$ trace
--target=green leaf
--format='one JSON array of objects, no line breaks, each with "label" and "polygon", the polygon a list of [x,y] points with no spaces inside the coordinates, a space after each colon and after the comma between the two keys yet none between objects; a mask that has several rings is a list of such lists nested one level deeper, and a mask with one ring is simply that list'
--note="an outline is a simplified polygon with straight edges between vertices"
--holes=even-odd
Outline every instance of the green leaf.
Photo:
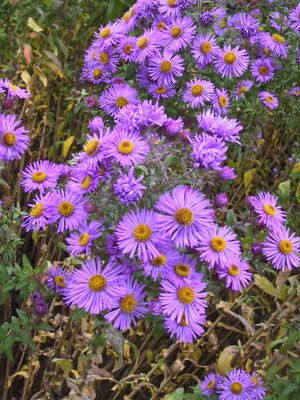
[{"label": "green leaf", "polygon": [[35,20],[31,17],[28,18],[27,26],[28,26],[34,31],[38,33],[44,30],[43,29],[43,28],[38,25]]},{"label": "green leaf", "polygon": [[288,200],[290,197],[291,181],[289,180],[280,183],[278,188],[279,194],[280,199],[284,201],[284,200]]},{"label": "green leaf", "polygon": [[72,360],[70,359],[62,359],[54,358],[53,361],[62,368],[63,372],[64,372],[63,375],[65,379],[67,379],[72,368]]}]

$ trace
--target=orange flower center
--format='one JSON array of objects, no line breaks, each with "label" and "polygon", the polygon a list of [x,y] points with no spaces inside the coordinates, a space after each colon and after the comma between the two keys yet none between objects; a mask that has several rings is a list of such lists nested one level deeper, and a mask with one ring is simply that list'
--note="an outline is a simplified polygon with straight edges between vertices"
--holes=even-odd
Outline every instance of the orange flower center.
[{"label": "orange flower center", "polygon": [[92,178],[88,175],[85,177],[84,177],[80,184],[81,188],[87,190],[85,189],[89,189],[89,186],[90,188],[92,182]]},{"label": "orange flower center", "polygon": [[160,86],[156,88],[156,93],[159,94],[165,94],[167,91],[166,87],[162,86]]},{"label": "orange flower center", "polygon": [[234,394],[238,394],[242,393],[243,389],[242,385],[238,382],[235,382],[231,384],[230,388],[232,393]]},{"label": "orange flower center", "polygon": [[203,43],[202,44],[200,50],[203,54],[207,54],[211,52],[212,48],[212,46],[209,42],[205,42]]},{"label": "orange flower center", "polygon": [[293,250],[293,245],[291,241],[289,240],[284,240],[280,241],[278,246],[281,253],[285,255],[289,255]]},{"label": "orange flower center", "polygon": [[104,290],[106,286],[106,280],[104,276],[99,274],[98,274],[91,277],[88,283],[89,287],[92,291],[97,292]]},{"label": "orange flower center", "polygon": [[188,208],[181,208],[176,211],[175,216],[176,220],[179,224],[187,226],[193,223],[194,217],[193,212]]},{"label": "orange flower center", "polygon": [[111,30],[107,27],[103,29],[100,33],[101,37],[104,39],[108,38],[111,34]]},{"label": "orange flower center", "polygon": [[100,52],[99,58],[102,64],[107,64],[109,61],[109,57],[108,53],[104,52]]},{"label": "orange flower center", "polygon": [[124,49],[125,54],[129,55],[131,54],[133,50],[133,46],[131,44],[127,44],[126,46],[125,44],[123,51]]},{"label": "orange flower center", "polygon": [[191,90],[191,94],[195,97],[199,96],[203,93],[204,89],[204,87],[203,86],[199,84],[196,84],[192,86]]},{"label": "orange flower center", "polygon": [[59,287],[61,288],[65,288],[66,286],[66,284],[65,277],[60,275],[57,275],[54,279],[55,284]]},{"label": "orange flower center", "polygon": [[273,217],[274,216],[275,216],[277,212],[274,206],[270,205],[269,203],[265,203],[263,207],[266,214],[268,214],[268,215]]},{"label": "orange flower center", "polygon": [[181,36],[182,32],[182,29],[179,27],[173,27],[171,30],[171,35],[173,38],[177,38]]},{"label": "orange flower center", "polygon": [[235,276],[234,277],[239,275],[239,270],[238,266],[237,266],[233,264],[233,265],[230,266],[229,271],[228,271],[231,276]]},{"label": "orange flower center", "polygon": [[84,150],[88,156],[93,156],[98,152],[100,145],[100,141],[96,139],[92,139],[86,143],[84,147]]},{"label": "orange flower center", "polygon": [[139,242],[144,242],[148,241],[151,237],[152,232],[149,226],[145,224],[139,224],[135,229],[133,235],[135,239]]},{"label": "orange flower center", "polygon": [[264,65],[260,67],[259,70],[260,74],[264,76],[268,74],[269,70],[270,69],[266,66]]},{"label": "orange flower center", "polygon": [[178,296],[178,298],[181,303],[186,305],[191,303],[193,302],[195,298],[195,294],[194,290],[190,287],[188,286],[184,286],[179,289],[177,294]]},{"label": "orange flower center", "polygon": [[37,183],[41,183],[45,181],[47,177],[47,174],[45,172],[39,171],[38,172],[34,172],[32,175],[32,181],[36,182]]},{"label": "orange flower center", "polygon": [[174,269],[176,274],[181,277],[188,277],[190,273],[190,268],[187,264],[181,263],[180,263],[176,265]]},{"label": "orange flower center", "polygon": [[160,254],[160,255],[156,257],[152,260],[151,259],[151,264],[156,267],[161,267],[166,264],[167,259],[165,255],[164,254]]},{"label": "orange flower center", "polygon": [[4,133],[1,139],[2,143],[3,144],[9,147],[13,146],[15,144],[17,139],[15,134],[11,132],[7,132],[5,133]]},{"label": "orange flower center", "polygon": [[44,210],[44,204],[42,203],[39,203],[35,204],[32,208],[30,212],[30,216],[34,218],[36,218],[40,217],[42,213]]},{"label": "orange flower center", "polygon": [[81,234],[79,238],[79,245],[83,247],[84,246],[88,245],[90,237],[90,235],[89,234],[85,232],[86,233]]},{"label": "orange flower center", "polygon": [[222,107],[226,107],[228,103],[227,97],[225,96],[220,96],[218,100],[218,102],[221,108]]},{"label": "orange flower center", "polygon": [[122,97],[118,97],[116,100],[116,105],[118,108],[122,108],[127,105],[128,105],[129,102],[128,101],[126,98],[121,96]]},{"label": "orange flower center", "polygon": [[222,237],[216,236],[211,239],[211,247],[214,251],[219,252],[225,250],[227,245],[225,240]]},{"label": "orange flower center", "polygon": [[120,142],[118,146],[118,151],[123,154],[126,155],[130,154],[132,153],[134,149],[134,143],[128,140],[124,140]]},{"label": "orange flower center", "polygon": [[161,72],[166,73],[170,72],[172,69],[172,63],[169,61],[163,61],[160,67]]},{"label": "orange flower center", "polygon": [[137,303],[137,301],[133,295],[129,294],[128,293],[121,301],[121,302],[120,306],[123,312],[128,313],[130,313],[134,311],[136,307]]},{"label": "orange flower center", "polygon": [[144,37],[140,38],[137,42],[137,44],[138,48],[142,50],[143,49],[146,47],[149,41],[146,37]]},{"label": "orange flower center", "polygon": [[275,34],[272,35],[273,40],[277,42],[277,43],[284,44],[285,42],[285,41],[284,37],[280,35],[275,33]]},{"label": "orange flower center", "polygon": [[224,62],[227,64],[233,64],[237,59],[236,54],[234,52],[230,51],[231,52],[227,52],[224,56]]},{"label": "orange flower center", "polygon": [[60,214],[64,217],[68,217],[72,215],[74,211],[74,207],[72,203],[67,201],[62,201],[58,206],[58,210]]}]

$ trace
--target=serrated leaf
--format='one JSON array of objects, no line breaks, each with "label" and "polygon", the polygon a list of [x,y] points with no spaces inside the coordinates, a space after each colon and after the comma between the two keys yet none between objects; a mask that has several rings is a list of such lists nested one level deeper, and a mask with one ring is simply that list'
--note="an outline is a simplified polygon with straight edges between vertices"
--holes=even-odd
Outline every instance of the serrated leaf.
[{"label": "serrated leaf", "polygon": [[71,146],[75,138],[75,136],[71,136],[67,138],[63,143],[63,156],[65,157],[67,156]]},{"label": "serrated leaf", "polygon": [[44,30],[43,29],[38,23],[37,25],[36,21],[31,17],[29,17],[27,22],[27,26],[28,26],[34,31],[38,33]]}]

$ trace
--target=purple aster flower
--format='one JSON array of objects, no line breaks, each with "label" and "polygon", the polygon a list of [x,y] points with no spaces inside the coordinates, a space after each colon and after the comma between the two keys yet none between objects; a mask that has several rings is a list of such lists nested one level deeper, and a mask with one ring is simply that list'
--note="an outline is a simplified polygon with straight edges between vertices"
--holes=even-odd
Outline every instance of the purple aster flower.
[{"label": "purple aster flower", "polygon": [[110,80],[110,76],[107,71],[105,71],[98,61],[96,61],[85,67],[85,74],[87,81],[92,83],[96,85],[98,85],[102,82],[108,83]]},{"label": "purple aster flower", "polygon": [[117,237],[114,233],[112,234],[108,234],[105,241],[105,248],[107,252],[110,256],[112,258],[116,258],[116,257],[120,252],[120,250],[117,243]]},{"label": "purple aster flower", "polygon": [[67,189],[71,191],[82,195],[88,193],[95,191],[98,186],[100,178],[99,177],[97,168],[83,169],[83,165],[82,167],[79,163],[70,173],[69,181],[67,185]]},{"label": "purple aster flower", "polygon": [[126,33],[130,32],[135,26],[137,23],[138,22],[136,8],[136,4],[135,4],[131,7],[130,7],[128,11],[124,13],[124,14],[120,21],[120,27],[123,32]]},{"label": "purple aster flower", "polygon": [[69,191],[58,190],[56,191],[57,199],[56,204],[52,204],[49,212],[51,216],[51,222],[53,223],[58,222],[58,232],[62,232],[66,230],[73,230],[78,228],[83,222],[87,216],[86,212],[84,209],[84,205],[86,201],[83,197],[73,192]]},{"label": "purple aster flower", "polygon": [[160,237],[157,228],[156,221],[156,217],[153,211],[143,209],[135,212],[132,211],[124,215],[123,219],[119,223],[115,231],[115,233],[118,239],[118,244],[122,252],[129,255],[129,258],[133,258],[136,254],[139,259],[145,262],[150,259],[159,255],[159,252],[155,244],[157,243]]},{"label": "purple aster flower", "polygon": [[217,44],[216,40],[214,36],[210,34],[201,35],[203,34],[196,36],[191,48],[191,52],[194,58],[198,63],[200,68],[204,68],[214,60],[214,54],[219,48]]},{"label": "purple aster flower", "polygon": [[185,16],[181,18],[176,18],[170,21],[167,25],[165,29],[160,33],[159,37],[159,41],[161,45],[165,47],[172,52],[177,52],[187,47],[193,38],[196,31],[196,27],[191,17]]},{"label": "purple aster flower", "polygon": [[166,279],[172,282],[178,281],[179,282],[187,282],[185,283],[196,281],[203,278],[202,274],[196,272],[196,268],[197,264],[196,261],[187,255],[178,253],[178,255],[175,260],[172,260],[168,265],[166,269],[165,278]]},{"label": "purple aster flower", "polygon": [[277,205],[278,198],[266,192],[262,192],[255,196],[252,201],[251,204],[254,210],[258,214],[259,222],[268,228],[273,230],[278,228],[280,229],[285,221],[286,217],[285,213],[281,209],[281,207]]},{"label": "purple aster flower", "polygon": [[119,58],[115,50],[111,47],[108,47],[104,49],[98,49],[100,50],[96,52],[96,59],[103,71],[110,73],[113,73],[117,71]]},{"label": "purple aster flower", "polygon": [[0,80],[0,88],[2,89],[6,89],[7,93],[7,96],[12,98],[17,97],[21,99],[28,99],[30,96],[29,90],[23,89],[13,84],[10,80],[6,79],[4,80]]},{"label": "purple aster flower", "polygon": [[82,225],[78,229],[78,233],[72,232],[68,238],[66,238],[68,252],[72,255],[78,255],[84,253],[87,255],[91,253],[91,250],[93,242],[100,237],[104,229],[103,225],[103,221],[100,222],[94,221],[89,222],[88,224],[85,220]]},{"label": "purple aster flower", "polygon": [[131,324],[136,325],[137,319],[143,317],[148,311],[146,307],[145,298],[146,297],[145,286],[131,279],[127,279],[126,281],[122,281],[119,287],[119,294],[117,302],[112,306],[112,311],[105,315],[105,319],[112,323],[115,328],[122,330],[126,330],[130,328]]},{"label": "purple aster flower", "polygon": [[159,14],[163,14],[165,17],[169,19],[179,17],[181,16],[181,13],[180,0],[159,0],[159,5],[158,10]]},{"label": "purple aster flower", "polygon": [[106,48],[116,44],[123,38],[124,34],[123,35],[119,22],[114,22],[116,23],[108,23],[105,27],[100,25],[99,30],[100,31],[95,34],[95,39],[93,43],[93,45],[97,46],[98,47]]},{"label": "purple aster flower", "polygon": [[161,99],[173,97],[176,93],[176,91],[173,85],[160,85],[156,83],[151,83],[148,88],[148,92],[155,98],[157,99]]},{"label": "purple aster flower", "polygon": [[236,100],[240,99],[245,97],[245,93],[249,91],[253,85],[253,82],[249,80],[241,80],[237,85],[234,91],[234,96]]},{"label": "purple aster flower", "polygon": [[150,16],[152,18],[156,17],[158,6],[159,5],[157,1],[141,0],[137,0],[134,5],[134,8],[137,15],[138,15],[140,19],[142,18],[148,20]]},{"label": "purple aster flower", "polygon": [[216,89],[214,94],[212,98],[212,102],[214,110],[219,114],[227,114],[228,110],[230,106],[230,98],[227,90],[225,89]]},{"label": "purple aster flower", "polygon": [[289,23],[286,16],[279,12],[278,12],[274,11],[276,12],[271,12],[269,15],[269,20],[270,26],[279,31],[285,26],[289,26]]},{"label": "purple aster flower", "polygon": [[136,40],[134,37],[128,36],[130,37],[124,37],[121,41],[117,48],[121,58],[126,61],[129,62],[133,62],[134,60],[134,54],[136,50]]},{"label": "purple aster flower", "polygon": [[228,373],[227,377],[223,377],[222,384],[218,388],[217,392],[218,392],[220,400],[252,400],[251,396],[252,392],[253,383],[249,375],[244,371],[239,369],[235,369]]},{"label": "purple aster flower", "polygon": [[134,204],[138,202],[142,196],[144,191],[146,187],[140,183],[143,179],[143,175],[136,179],[134,176],[134,169],[133,166],[127,174],[120,174],[119,177],[114,184],[113,187],[115,195],[118,197],[121,203],[127,206],[131,204]]},{"label": "purple aster flower", "polygon": [[103,92],[99,99],[99,107],[104,110],[108,114],[114,116],[118,113],[120,109],[121,109],[129,104],[134,104],[138,103],[138,95],[137,90],[126,84],[114,84],[108,89]]},{"label": "purple aster flower", "polygon": [[93,108],[97,106],[97,97],[95,95],[91,95],[87,97],[86,97],[84,101],[86,106],[89,108]]},{"label": "purple aster flower", "polygon": [[57,266],[52,265],[50,269],[47,274],[48,275],[47,286],[52,291],[57,294],[64,294],[67,284],[72,278],[72,274],[65,268]]},{"label": "purple aster flower", "polygon": [[244,14],[246,13],[242,13],[237,16],[237,23],[235,27],[240,33],[242,37],[247,39],[251,39],[256,36],[259,30],[260,25],[258,20],[250,15]]},{"label": "purple aster flower", "polygon": [[288,54],[288,47],[286,43],[285,38],[279,34],[276,33],[272,35],[270,35],[270,34],[265,32],[260,35],[260,39],[262,47],[265,48],[269,50],[275,55],[279,57],[287,58]]},{"label": "purple aster flower", "polygon": [[191,343],[198,338],[204,333],[204,327],[206,320],[205,314],[199,314],[196,321],[191,320],[187,321],[183,316],[180,322],[169,317],[165,316],[164,327],[170,335],[172,339],[175,336],[177,340],[182,343],[187,343],[185,344]]},{"label": "purple aster flower", "polygon": [[133,56],[133,57],[136,62],[141,64],[144,63],[147,58],[151,59],[150,58],[155,55],[159,48],[157,39],[156,35],[154,31],[149,31],[145,30],[143,34],[139,37],[136,39],[136,43],[135,50]]},{"label": "purple aster flower", "polygon": [[159,296],[159,300],[161,304],[163,314],[179,323],[183,320],[183,323],[188,323],[191,321],[198,321],[200,316],[205,314],[205,310],[208,305],[204,299],[209,294],[203,291],[207,285],[200,278],[192,282],[184,282],[163,280],[161,283],[161,291]]},{"label": "purple aster flower", "polygon": [[12,161],[16,159],[21,159],[23,153],[25,152],[29,145],[30,139],[27,135],[24,135],[28,132],[22,125],[20,127],[21,121],[17,120],[15,115],[8,115],[0,114],[0,160],[5,161]]},{"label": "purple aster flower", "polygon": [[132,166],[143,162],[147,156],[150,150],[148,145],[146,141],[137,133],[128,131],[120,127],[115,129],[112,133],[113,134],[109,144],[107,154],[115,159],[120,165],[124,167],[128,166]]},{"label": "purple aster flower", "polygon": [[254,372],[250,375],[250,376],[254,386],[252,390],[252,395],[254,396],[254,400],[263,400],[265,397],[266,392],[263,386],[263,381],[261,377],[259,376]]},{"label": "purple aster flower", "polygon": [[210,101],[214,93],[215,86],[209,81],[195,78],[188,82],[185,90],[183,93],[183,100],[187,103],[189,103],[192,108],[198,108],[204,105],[205,101]]},{"label": "purple aster flower", "polygon": [[215,58],[214,62],[216,70],[222,77],[230,78],[235,77],[239,77],[243,75],[246,71],[248,67],[249,61],[249,57],[247,53],[244,49],[239,50],[239,47],[232,48],[231,45],[224,45],[224,49],[218,49],[215,53]]},{"label": "purple aster flower", "polygon": [[176,78],[177,78],[183,75],[184,67],[184,61],[181,56],[175,55],[168,50],[164,50],[162,54],[158,53],[149,60],[149,73],[152,79],[160,84],[165,84],[170,85],[176,82]]},{"label": "purple aster flower", "polygon": [[216,394],[216,389],[218,388],[222,381],[222,377],[219,375],[214,374],[216,373],[209,373],[204,379],[201,383],[201,385],[200,386],[202,391],[205,396],[211,396],[215,394]]},{"label": "purple aster flower", "polygon": [[284,271],[287,270],[292,270],[300,266],[300,258],[298,254],[300,251],[300,238],[296,237],[294,233],[290,234],[289,228],[282,227],[281,229],[277,229],[270,232],[265,241],[263,245],[263,253],[266,257],[272,264],[274,268],[278,270],[280,269]]},{"label": "purple aster flower", "polygon": [[201,26],[205,28],[213,24],[215,19],[214,14],[210,11],[207,10],[200,14],[199,18],[199,22]]},{"label": "purple aster flower", "polygon": [[290,90],[289,94],[293,96],[299,97],[300,95],[300,87],[294,87]]},{"label": "purple aster flower", "polygon": [[207,110],[202,114],[196,117],[200,127],[205,131],[203,132],[213,135],[217,136],[225,141],[229,141],[234,142],[240,144],[239,138],[239,134],[243,127],[237,119],[230,119],[225,116],[224,117],[214,114],[211,110]]},{"label": "purple aster flower", "polygon": [[149,70],[147,66],[142,64],[143,65],[139,65],[138,70],[137,68],[136,79],[137,83],[142,87],[147,87],[149,86],[151,82],[151,78],[149,72]]},{"label": "purple aster flower", "polygon": [[28,165],[22,173],[22,177],[21,184],[26,192],[30,192],[37,189],[42,193],[48,189],[55,188],[60,174],[59,167],[55,164],[46,160],[41,161],[36,161]]},{"label": "purple aster flower", "polygon": [[227,166],[224,166],[219,172],[218,170],[218,175],[221,180],[224,181],[230,180],[234,180],[237,176],[235,173],[234,169]]},{"label": "purple aster flower", "polygon": [[214,203],[215,207],[219,208],[226,207],[229,201],[228,197],[226,193],[220,193],[216,195]]},{"label": "purple aster flower", "polygon": [[197,249],[200,253],[200,260],[208,263],[210,268],[214,268],[215,266],[222,267],[226,266],[233,258],[240,256],[241,253],[240,244],[235,233],[227,226],[219,227],[215,224],[211,224],[207,231],[202,236],[199,247]]},{"label": "purple aster flower", "polygon": [[99,163],[103,162],[107,155],[106,153],[107,147],[107,142],[110,136],[110,132],[108,128],[107,129],[99,130],[99,133],[94,133],[91,135],[87,134],[87,139],[82,152],[80,152],[76,158],[77,158],[80,164],[84,168],[94,169]]},{"label": "purple aster flower", "polygon": [[119,295],[120,282],[125,278],[122,268],[110,263],[103,267],[101,260],[98,257],[83,264],[81,269],[74,269],[72,277],[72,282],[68,285],[64,294],[64,301],[70,306],[77,306],[92,314],[98,314],[106,309],[110,310],[115,303]]},{"label": "purple aster flower", "polygon": [[235,260],[234,258],[229,262],[222,264],[222,268],[218,268],[217,272],[219,278],[225,280],[226,288],[230,288],[232,291],[236,291],[240,292],[246,287],[247,287],[252,279],[252,275],[249,271],[249,266],[245,260],[241,260],[237,258]]},{"label": "purple aster flower", "polygon": [[270,109],[274,109],[278,108],[279,104],[278,98],[273,94],[267,91],[263,91],[259,93],[259,97],[260,99],[266,107]]},{"label": "purple aster flower", "polygon": [[44,229],[46,225],[48,225],[52,216],[51,217],[50,210],[52,205],[56,203],[57,197],[55,193],[50,193],[50,192],[44,195],[36,195],[32,203],[29,204],[30,210],[27,216],[24,217],[23,225],[27,232],[31,230],[38,229],[36,230]]},{"label": "purple aster flower", "polygon": [[178,259],[179,254],[175,247],[170,241],[160,240],[156,246],[159,252],[159,255],[151,258],[143,264],[142,268],[145,276],[149,276],[155,281],[159,279],[159,278],[168,279],[169,269]]},{"label": "purple aster flower", "polygon": [[165,128],[164,132],[165,136],[169,137],[173,137],[178,135],[182,130],[184,126],[183,121],[181,117],[180,117],[176,119],[171,118],[167,118],[167,119],[164,124],[164,128]]},{"label": "purple aster flower", "polygon": [[44,315],[48,312],[49,308],[48,304],[46,302],[43,297],[41,293],[37,291],[36,291],[31,294],[30,299],[32,301],[36,315]]},{"label": "purple aster flower", "polygon": [[288,18],[290,25],[290,26],[296,33],[300,34],[300,2],[296,7],[292,9],[291,13],[289,14]]},{"label": "purple aster flower", "polygon": [[220,138],[212,136],[202,133],[201,135],[197,135],[191,140],[192,148],[191,157],[194,161],[194,168],[212,169],[216,170],[220,169],[221,165],[226,159],[227,146],[224,141]]},{"label": "purple aster flower", "polygon": [[257,256],[261,254],[262,253],[262,249],[263,247],[261,243],[257,241],[251,246],[251,253],[255,256]]},{"label": "purple aster flower", "polygon": [[263,58],[265,59],[258,59],[254,61],[251,67],[251,73],[253,77],[255,77],[258,82],[264,83],[270,81],[274,76],[274,68],[272,64],[272,59],[268,58]]},{"label": "purple aster flower", "polygon": [[180,246],[184,247],[187,246],[194,247],[198,243],[203,232],[211,223],[214,217],[214,213],[210,206],[210,202],[204,198],[204,196],[196,190],[189,187],[180,185],[173,189],[171,193],[167,192],[162,195],[155,206],[159,213],[157,213],[157,225],[162,234],[174,241],[177,247]]}]

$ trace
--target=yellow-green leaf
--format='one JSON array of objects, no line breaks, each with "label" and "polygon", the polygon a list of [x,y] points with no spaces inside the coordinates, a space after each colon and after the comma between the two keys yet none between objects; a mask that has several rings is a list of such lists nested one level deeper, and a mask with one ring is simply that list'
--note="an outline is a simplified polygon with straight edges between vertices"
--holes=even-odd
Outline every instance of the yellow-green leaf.
[{"label": "yellow-green leaf", "polygon": [[265,277],[255,274],[254,277],[254,282],[256,286],[257,286],[266,293],[274,297],[276,297],[277,291],[276,293],[276,289],[272,282],[271,282]]},{"label": "yellow-green leaf", "polygon": [[229,373],[232,368],[232,364],[235,357],[239,352],[238,347],[236,346],[228,346],[221,353],[217,362],[217,367],[221,374],[225,375]]},{"label": "yellow-green leaf", "polygon": [[256,171],[256,169],[250,169],[244,174],[243,183],[244,181],[244,186],[246,193],[247,194],[248,194],[251,188],[253,179],[255,175]]},{"label": "yellow-green leaf", "polygon": [[292,170],[292,173],[299,173],[300,171],[300,161],[299,161],[295,163]]},{"label": "yellow-green leaf", "polygon": [[72,366],[72,360],[68,359],[62,359],[54,358],[53,361],[61,367],[63,371],[63,375],[65,379],[67,379],[71,370]]},{"label": "yellow-green leaf", "polygon": [[46,75],[45,74],[40,68],[36,66],[35,69],[35,71],[42,83],[43,83],[44,87],[46,87],[48,82],[47,79]]},{"label": "yellow-green leaf", "polygon": [[282,182],[279,185],[278,189],[279,191],[279,195],[282,200],[286,200],[289,199],[290,195],[291,181],[289,180]]},{"label": "yellow-green leaf", "polygon": [[63,156],[66,157],[73,142],[75,138],[75,136],[71,136],[67,138],[63,143]]},{"label": "yellow-green leaf", "polygon": [[26,71],[22,71],[21,75],[21,79],[25,82],[27,89],[30,87],[31,83],[31,75]]},{"label": "yellow-green leaf", "polygon": [[38,33],[44,30],[43,29],[40,25],[39,26],[36,22],[32,17],[31,17],[28,18],[27,26],[28,26],[34,31]]}]

